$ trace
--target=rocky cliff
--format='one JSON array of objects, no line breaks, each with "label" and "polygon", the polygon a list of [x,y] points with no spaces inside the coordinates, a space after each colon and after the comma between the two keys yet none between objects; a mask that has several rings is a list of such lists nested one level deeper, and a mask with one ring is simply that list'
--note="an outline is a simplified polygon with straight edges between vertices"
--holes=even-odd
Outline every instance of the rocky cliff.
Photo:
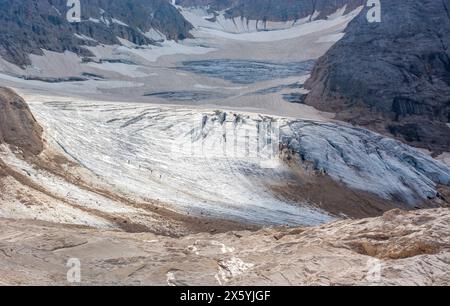
[{"label": "rocky cliff", "polygon": [[69,23],[66,18],[67,6],[67,0],[0,0],[0,56],[11,62],[22,66],[30,64],[29,53],[42,55],[42,49],[60,52],[68,50],[83,56],[89,56],[90,52],[82,46],[88,45],[109,44],[120,44],[120,37],[138,45],[151,44],[158,40],[157,36],[175,40],[189,37],[192,26],[185,20],[178,10],[165,0],[117,0],[113,1],[95,0],[81,1],[81,23]]},{"label": "rocky cliff", "polygon": [[409,144],[429,149],[437,153],[450,150],[450,1],[446,0],[408,0],[404,1],[382,0],[382,23],[367,23],[366,10],[350,23],[346,31],[346,35],[321,58],[314,69],[311,77],[305,86],[311,90],[305,102],[320,109],[337,113],[337,118],[393,135]]}]

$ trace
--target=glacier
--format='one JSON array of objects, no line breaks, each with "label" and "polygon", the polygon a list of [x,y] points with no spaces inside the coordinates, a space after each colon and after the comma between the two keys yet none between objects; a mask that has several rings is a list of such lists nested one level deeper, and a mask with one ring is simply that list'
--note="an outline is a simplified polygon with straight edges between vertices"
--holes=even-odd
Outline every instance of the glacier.
[{"label": "glacier", "polygon": [[82,99],[50,97],[46,99],[41,97],[34,99],[28,99],[33,112],[44,127],[49,142],[60,147],[78,163],[104,181],[116,192],[143,199],[155,199],[167,204],[173,209],[184,213],[229,219],[257,224],[272,225],[313,225],[331,221],[338,218],[304,201],[294,201],[282,198],[266,186],[291,180],[294,170],[281,158],[283,151],[298,156],[298,165],[313,174],[327,175],[337,182],[356,190],[366,191],[384,199],[400,200],[411,207],[438,196],[437,188],[438,184],[450,186],[450,168],[416,149],[364,129],[340,123],[272,116],[241,111],[229,112],[190,106],[180,106],[92,101]]}]

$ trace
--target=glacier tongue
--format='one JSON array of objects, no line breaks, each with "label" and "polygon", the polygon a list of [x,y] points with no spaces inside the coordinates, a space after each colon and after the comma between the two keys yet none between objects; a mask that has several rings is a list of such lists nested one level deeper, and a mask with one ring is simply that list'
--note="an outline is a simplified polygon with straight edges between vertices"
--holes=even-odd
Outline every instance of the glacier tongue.
[{"label": "glacier tongue", "polygon": [[268,184],[285,182],[293,177],[291,168],[279,158],[279,148],[297,153],[303,166],[312,165],[314,169],[322,172],[352,188],[367,191],[387,199],[400,200],[412,205],[437,196],[436,184],[450,185],[450,169],[433,159],[414,149],[366,130],[340,124],[264,116],[259,114],[228,112],[182,107],[88,101],[84,102],[61,98],[52,98],[46,101],[40,97],[29,105],[46,129],[49,141],[62,147],[65,151],[82,165],[110,184],[112,189],[128,195],[148,199],[157,199],[169,204],[174,209],[186,212],[261,224],[280,225],[312,225],[330,221],[336,218],[304,201],[300,203],[283,199],[269,190]]},{"label": "glacier tongue", "polygon": [[341,124],[336,124],[307,121],[293,121],[288,123],[289,128],[285,130],[283,142],[300,155],[302,159],[313,163],[316,170],[323,172],[353,188],[370,192],[387,199],[398,199],[409,204],[413,205],[427,199],[432,199],[437,196],[436,185],[438,184],[450,186],[450,168],[419,151],[397,141],[367,130]]}]

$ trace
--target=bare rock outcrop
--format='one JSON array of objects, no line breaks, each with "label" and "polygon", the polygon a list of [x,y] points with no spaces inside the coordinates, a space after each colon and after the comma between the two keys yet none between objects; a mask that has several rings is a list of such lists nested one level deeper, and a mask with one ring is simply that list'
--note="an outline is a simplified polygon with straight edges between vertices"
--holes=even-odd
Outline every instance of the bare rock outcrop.
[{"label": "bare rock outcrop", "polygon": [[242,17],[250,20],[282,22],[299,20],[309,16],[314,16],[315,19],[326,19],[328,15],[335,13],[339,9],[345,8],[344,12],[347,13],[364,4],[364,0],[281,0],[191,0],[176,0],[177,4],[188,7],[202,6],[207,7],[214,11],[225,11],[225,16],[228,18]]},{"label": "bare rock outcrop", "polygon": [[276,229],[267,229],[256,232],[231,232],[214,235],[202,233],[176,239],[147,233],[133,234],[38,222],[0,219],[0,284],[8,285],[27,284],[41,285],[68,284],[66,263],[69,258],[77,258],[81,264],[81,284],[92,285],[117,284],[140,285],[363,285],[450,285],[450,279],[450,209],[437,209],[412,212],[391,211],[378,218],[336,222],[316,228]]},{"label": "bare rock outcrop", "polygon": [[365,10],[349,24],[344,38],[335,44],[318,62],[305,86],[310,92],[305,99],[306,103],[320,109],[337,113],[337,118],[370,128],[382,133],[393,135],[411,145],[428,149],[437,153],[450,151],[450,17],[450,2],[446,0],[441,1],[429,0],[424,1],[408,0],[404,1],[382,0],[381,23],[368,23]]},{"label": "bare rock outcrop", "polygon": [[42,134],[43,130],[41,126],[38,124],[25,101],[11,89],[0,87],[0,144],[5,143],[9,145],[14,149],[18,148],[25,153],[36,155],[42,152],[44,145]]},{"label": "bare rock outcrop", "polygon": [[174,6],[165,0],[149,0],[145,1],[131,0],[100,1],[102,0],[81,1],[81,23],[69,23],[66,18],[67,6],[67,0],[9,0],[0,2],[0,56],[9,61],[22,67],[31,64],[29,54],[43,55],[43,49],[58,52],[71,51],[85,57],[93,55],[86,47],[90,46],[121,44],[119,38],[126,39],[137,45],[155,44],[155,37],[145,34],[152,31],[159,33],[169,39],[177,40],[187,38],[192,27],[183,17]]}]

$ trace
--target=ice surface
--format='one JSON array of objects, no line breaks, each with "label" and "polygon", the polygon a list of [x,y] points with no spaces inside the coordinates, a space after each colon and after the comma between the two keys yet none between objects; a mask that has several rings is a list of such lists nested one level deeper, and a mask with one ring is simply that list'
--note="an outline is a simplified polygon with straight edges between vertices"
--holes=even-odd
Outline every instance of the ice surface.
[{"label": "ice surface", "polygon": [[311,71],[314,64],[312,60],[301,62],[287,63],[254,61],[234,60],[218,59],[216,60],[188,61],[183,63],[183,65],[180,69],[191,72],[202,74],[213,77],[222,78],[238,84],[249,84],[264,81],[285,78],[293,76],[298,76],[300,77],[306,75]]},{"label": "ice surface", "polygon": [[[158,107],[133,104],[101,103],[90,101],[73,103],[69,101],[50,101],[42,103],[30,103],[34,113],[47,130],[49,138],[60,145],[66,153],[96,175],[105,179],[117,191],[147,199],[158,199],[182,211],[256,223],[276,225],[289,224],[312,225],[332,220],[332,216],[306,205],[287,203],[274,197],[265,187],[266,177],[283,177],[285,171],[281,169],[265,169],[256,156],[246,156],[246,133],[238,135],[236,148],[229,135],[228,148],[224,151],[222,129],[216,131],[215,121],[208,120],[208,135],[203,138],[200,129],[204,115],[192,109],[173,107]],[[225,120],[230,129],[234,129],[234,121],[230,118]],[[256,133],[257,126],[249,125],[249,134]]]},{"label": "ice surface", "polygon": [[283,142],[289,145],[289,147],[299,153],[302,159],[313,163],[315,169],[323,172],[353,188],[370,192],[387,199],[399,199],[412,205],[427,199],[431,199],[437,197],[436,184],[450,186],[450,168],[421,152],[397,141],[364,129],[345,125],[310,121],[291,121],[283,132]]},{"label": "ice surface", "polygon": [[304,203],[292,203],[279,198],[268,190],[267,183],[282,183],[292,177],[291,169],[280,161],[277,154],[270,154],[278,145],[279,140],[290,149],[298,153],[305,167],[311,167],[352,188],[370,192],[387,199],[400,199],[412,206],[436,195],[436,184],[450,185],[450,169],[443,164],[412,148],[369,131],[341,124],[273,117],[257,114],[214,111],[183,107],[85,101],[39,99],[31,103],[32,110],[48,132],[48,136],[84,167],[108,182],[112,188],[123,193],[150,199],[158,199],[182,211],[263,224],[311,225],[333,220],[331,216]]}]

